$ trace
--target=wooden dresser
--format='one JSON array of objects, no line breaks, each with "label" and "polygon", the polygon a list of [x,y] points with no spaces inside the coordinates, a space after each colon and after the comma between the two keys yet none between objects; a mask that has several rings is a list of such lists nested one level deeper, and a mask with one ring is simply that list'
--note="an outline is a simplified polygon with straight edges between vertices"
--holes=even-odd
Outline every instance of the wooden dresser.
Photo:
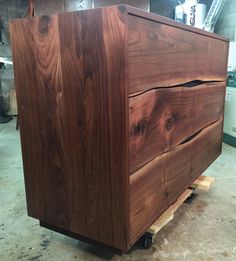
[{"label": "wooden dresser", "polygon": [[228,41],[222,37],[178,23],[163,17],[123,5],[90,10],[27,18],[12,21],[10,25],[14,62],[14,68],[19,114],[27,203],[29,216],[39,219],[41,225],[73,237],[101,243],[122,251],[129,249],[150,226],[177,198],[221,153],[222,131],[228,48]]}]

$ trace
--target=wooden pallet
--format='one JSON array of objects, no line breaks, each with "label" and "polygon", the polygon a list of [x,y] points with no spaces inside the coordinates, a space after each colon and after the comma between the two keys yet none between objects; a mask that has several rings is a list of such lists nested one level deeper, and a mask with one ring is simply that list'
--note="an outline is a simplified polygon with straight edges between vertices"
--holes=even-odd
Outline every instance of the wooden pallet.
[{"label": "wooden pallet", "polygon": [[205,191],[209,190],[209,189],[214,182],[215,179],[213,177],[205,176],[201,175],[203,176],[201,176],[193,182],[192,186],[191,187],[191,188],[196,189],[203,190],[207,190]]},{"label": "wooden pallet", "polygon": [[152,226],[151,226],[147,232],[148,233],[152,235],[156,235],[160,230],[174,218],[174,214],[183,203],[186,199],[190,197],[195,189],[203,190],[207,191],[213,183],[214,181],[214,177],[201,176],[195,180],[189,189],[188,189],[183,193],[180,196],[175,203],[168,208]]}]

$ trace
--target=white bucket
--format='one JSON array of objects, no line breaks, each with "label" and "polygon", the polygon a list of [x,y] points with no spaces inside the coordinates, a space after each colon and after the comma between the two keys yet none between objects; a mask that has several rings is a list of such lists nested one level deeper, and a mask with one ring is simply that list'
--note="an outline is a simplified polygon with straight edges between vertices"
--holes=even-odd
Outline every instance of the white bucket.
[{"label": "white bucket", "polygon": [[187,24],[195,27],[200,28],[202,29],[203,27],[204,22],[206,17],[207,7],[205,4],[199,4],[195,5],[189,5],[185,7],[186,18],[186,22]]},{"label": "white bucket", "polygon": [[182,22],[180,18],[181,16],[181,13],[184,12],[182,15],[184,18],[184,14],[186,15],[185,22],[186,24],[202,29],[206,16],[207,10],[207,6],[204,4],[197,4],[197,1],[195,0],[190,0],[181,5],[176,6],[175,11],[175,20]]}]

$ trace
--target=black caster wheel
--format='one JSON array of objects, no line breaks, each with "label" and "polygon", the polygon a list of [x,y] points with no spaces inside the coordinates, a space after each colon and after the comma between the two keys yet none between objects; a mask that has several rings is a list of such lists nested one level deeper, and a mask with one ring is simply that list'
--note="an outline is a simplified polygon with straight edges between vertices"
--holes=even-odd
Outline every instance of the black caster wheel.
[{"label": "black caster wheel", "polygon": [[153,239],[151,235],[144,235],[143,238],[143,247],[146,249],[150,249],[152,247]]}]

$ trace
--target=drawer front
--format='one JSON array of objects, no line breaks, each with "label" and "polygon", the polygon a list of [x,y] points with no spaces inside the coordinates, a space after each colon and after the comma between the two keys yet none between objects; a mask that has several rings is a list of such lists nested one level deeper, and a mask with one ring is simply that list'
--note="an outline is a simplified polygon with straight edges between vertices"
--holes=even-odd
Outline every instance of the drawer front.
[{"label": "drawer front", "polygon": [[201,173],[214,161],[216,156],[216,152],[219,155],[222,149],[222,130],[223,126],[219,122],[215,124],[216,127],[208,130],[207,128],[202,131],[201,135],[206,138],[202,139],[196,139],[191,153],[192,155],[192,163],[191,180],[196,179],[199,175],[199,173]]},{"label": "drawer front", "polygon": [[228,48],[228,42],[218,39],[213,38],[183,29],[150,20],[136,16],[128,15],[128,65],[129,93],[132,94],[145,91],[151,88],[160,87],[172,86],[197,80],[206,81],[226,81],[226,75]]},{"label": "drawer front", "polygon": [[129,149],[130,171],[132,173],[159,155],[170,150],[206,126],[220,119],[223,114],[225,87],[225,83],[212,83],[204,84],[193,87],[183,87],[163,88],[151,90],[145,93],[136,96],[129,99]]},{"label": "drawer front", "polygon": [[191,183],[193,179],[198,177],[218,156],[221,152],[222,128],[222,119],[207,127],[190,140],[178,146],[170,151],[159,156],[150,162],[142,168],[130,176],[130,226],[131,230],[130,237],[131,242],[134,243],[152,224],[177,198]]}]

